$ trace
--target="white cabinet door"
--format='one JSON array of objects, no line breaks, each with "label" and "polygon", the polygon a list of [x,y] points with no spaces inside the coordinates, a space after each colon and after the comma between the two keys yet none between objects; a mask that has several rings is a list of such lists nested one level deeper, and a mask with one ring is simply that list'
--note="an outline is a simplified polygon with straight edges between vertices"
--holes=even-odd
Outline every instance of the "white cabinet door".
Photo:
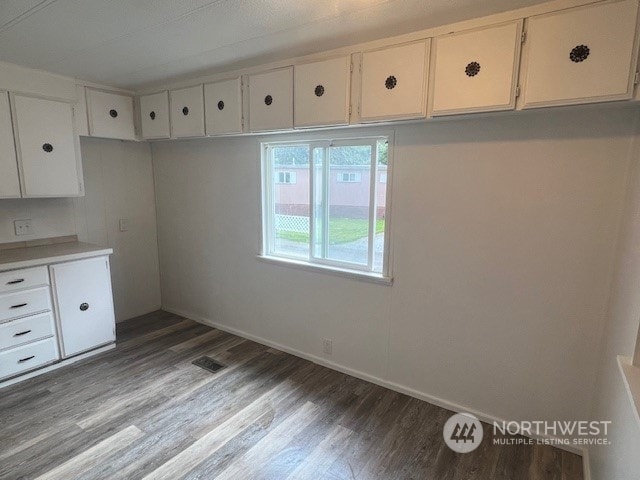
[{"label": "white cabinet door", "polygon": [[135,131],[133,98],[127,95],[112,93],[86,88],[89,126],[89,132],[91,136],[128,140],[136,140]]},{"label": "white cabinet door", "polygon": [[519,62],[522,33],[522,20],[502,25],[487,27],[478,30],[456,33],[433,39],[432,55],[432,74],[430,106],[432,116],[451,114],[515,109],[517,74]]},{"label": "white cabinet door", "polygon": [[430,40],[426,40],[364,53],[362,57],[361,84],[360,119],[364,122],[411,118],[426,117],[427,75]]},{"label": "white cabinet door", "polygon": [[624,0],[596,4],[533,17],[528,20],[527,35],[523,60],[525,69],[523,99],[523,108],[627,99],[632,95],[636,60],[635,47],[638,0]]},{"label": "white cabinet door", "polygon": [[0,91],[0,198],[20,198],[20,185],[19,181],[17,159],[16,155],[8,96],[7,92]]},{"label": "white cabinet door", "polygon": [[168,91],[158,93],[139,97],[140,104],[141,122],[142,138],[147,139],[170,138],[169,106]]},{"label": "white cabinet door", "polygon": [[294,66],[294,115],[296,127],[305,127],[329,125],[345,125],[349,123],[350,64],[350,56]]},{"label": "white cabinet door", "polygon": [[197,86],[176,90],[170,91],[170,112],[171,130],[172,136],[177,138],[184,137],[191,137],[204,136],[205,132],[204,121],[204,109],[203,88],[202,84]]},{"label": "white cabinet door", "polygon": [[90,259],[54,265],[50,267],[56,311],[63,356],[65,358],[99,346],[115,341],[115,322],[108,257],[99,257]]},{"label": "white cabinet door", "polygon": [[250,131],[255,132],[293,129],[293,66],[264,73],[249,76],[249,101]]},{"label": "white cabinet door", "polygon": [[206,130],[206,135],[221,135],[242,133],[243,129],[242,112],[242,88],[241,77],[205,85],[204,87]]},{"label": "white cabinet door", "polygon": [[82,178],[78,137],[75,133],[74,126],[72,105],[61,102],[17,95],[12,96],[14,111],[14,125],[22,187],[23,197],[52,197],[77,196],[82,194],[81,178]]}]

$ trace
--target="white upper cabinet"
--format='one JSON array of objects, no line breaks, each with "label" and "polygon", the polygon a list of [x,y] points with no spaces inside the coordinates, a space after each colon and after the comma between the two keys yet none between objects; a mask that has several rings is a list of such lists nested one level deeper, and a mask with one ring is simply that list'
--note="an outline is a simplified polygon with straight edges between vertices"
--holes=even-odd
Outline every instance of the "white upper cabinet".
[{"label": "white upper cabinet", "polygon": [[637,57],[635,47],[638,0],[622,0],[591,5],[533,17],[528,20],[524,57],[524,86],[522,104],[524,108],[583,103],[627,99],[631,97]]},{"label": "white upper cabinet", "polygon": [[204,85],[205,113],[206,135],[221,135],[242,133],[243,129],[242,94],[242,86],[241,77]]},{"label": "white upper cabinet", "polygon": [[430,99],[430,114],[434,116],[452,114],[515,109],[517,76],[522,35],[522,20],[506,24],[447,35],[433,39]]},{"label": "white upper cabinet", "polygon": [[414,118],[426,117],[427,77],[430,39],[413,43],[362,53],[361,84],[360,121],[365,122]]},{"label": "white upper cabinet", "polygon": [[168,91],[155,94],[140,96],[141,129],[142,131],[142,138],[147,139],[170,138],[169,107]]},{"label": "white upper cabinet", "polygon": [[313,63],[298,65],[294,66],[294,118],[296,127],[306,127],[330,125],[345,125],[349,123],[350,80],[351,58],[347,56]]},{"label": "white upper cabinet", "polygon": [[176,138],[205,136],[203,85],[196,86],[170,91],[170,112],[171,136]]},{"label": "white upper cabinet", "polygon": [[86,90],[89,128],[89,135],[97,137],[130,140],[136,140],[135,130],[133,98],[131,96],[87,88]]},{"label": "white upper cabinet", "polygon": [[20,187],[16,155],[8,96],[7,92],[0,91],[0,198],[20,198]]},{"label": "white upper cabinet", "polygon": [[250,131],[252,132],[293,129],[293,66],[260,74],[250,75],[249,80],[249,101]]},{"label": "white upper cabinet", "polygon": [[16,95],[12,96],[15,135],[21,178],[23,197],[55,197],[76,196],[84,194],[81,183],[82,176],[79,141],[74,129],[73,109],[71,104],[55,101]]}]

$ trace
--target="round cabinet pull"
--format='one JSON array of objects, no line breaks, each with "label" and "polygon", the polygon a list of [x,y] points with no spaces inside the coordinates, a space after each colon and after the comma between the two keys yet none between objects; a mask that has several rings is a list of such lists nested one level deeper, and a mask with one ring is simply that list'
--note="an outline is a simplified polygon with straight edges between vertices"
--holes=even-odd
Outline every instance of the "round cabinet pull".
[{"label": "round cabinet pull", "polygon": [[572,49],[569,55],[570,60],[575,63],[579,63],[586,60],[590,54],[590,48],[585,45],[578,45]]},{"label": "round cabinet pull", "polygon": [[273,97],[271,95],[267,95],[264,100],[264,101],[267,106],[270,106],[273,102]]},{"label": "round cabinet pull", "polygon": [[397,85],[397,79],[395,76],[391,75],[385,80],[385,87],[390,90],[395,88]]},{"label": "round cabinet pull", "polygon": [[149,115],[151,119],[151,120],[155,120],[156,116],[156,115],[155,111],[151,111]]},{"label": "round cabinet pull", "polygon": [[47,143],[43,144],[42,148],[45,152],[50,153],[53,151],[53,147],[50,143]]},{"label": "round cabinet pull", "polygon": [[217,106],[218,110],[222,111],[224,109],[225,105],[223,101],[221,99],[217,104]]},{"label": "round cabinet pull", "polygon": [[83,312],[88,310],[89,308],[89,304],[87,303],[82,303],[79,308]]},{"label": "round cabinet pull", "polygon": [[315,88],[314,92],[317,97],[320,97],[324,95],[325,91],[325,89],[323,85],[317,85]]},{"label": "round cabinet pull", "polygon": [[474,61],[473,61],[469,63],[468,63],[465,69],[465,74],[470,77],[473,77],[477,75],[480,71],[481,67],[479,63]]},{"label": "round cabinet pull", "polygon": [[118,116],[118,112],[114,109],[111,109],[109,112],[109,113],[112,118],[116,118]]},{"label": "round cabinet pull", "polygon": [[185,106],[186,107],[183,107],[182,111],[183,115],[187,116],[189,113],[189,108]]}]

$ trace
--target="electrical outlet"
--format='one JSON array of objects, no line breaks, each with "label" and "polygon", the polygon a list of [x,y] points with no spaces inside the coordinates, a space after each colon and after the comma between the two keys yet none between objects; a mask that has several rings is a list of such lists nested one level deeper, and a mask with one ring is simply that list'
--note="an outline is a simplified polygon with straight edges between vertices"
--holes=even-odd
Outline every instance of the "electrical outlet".
[{"label": "electrical outlet", "polygon": [[14,221],[15,236],[19,236],[30,235],[34,233],[33,229],[32,220],[30,219],[23,220],[18,220]]},{"label": "electrical outlet", "polygon": [[330,355],[332,354],[332,340],[330,339],[323,339],[323,353]]},{"label": "electrical outlet", "polygon": [[122,232],[127,232],[129,228],[129,220],[125,218],[121,218],[120,220],[119,218],[119,231]]}]

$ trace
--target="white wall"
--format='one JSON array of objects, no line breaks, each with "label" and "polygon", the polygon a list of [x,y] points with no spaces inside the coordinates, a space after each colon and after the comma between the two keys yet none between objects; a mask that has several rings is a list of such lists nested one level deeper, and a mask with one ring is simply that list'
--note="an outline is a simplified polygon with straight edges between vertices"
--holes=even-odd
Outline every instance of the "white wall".
[{"label": "white wall", "polygon": [[[324,357],[343,367],[500,418],[543,419],[586,418],[610,280],[636,114],[634,109],[585,108],[397,126],[393,201],[394,285],[389,287],[262,263],[255,258],[259,250],[259,137],[192,140],[154,143],[153,152],[157,202],[163,306],[220,324],[313,356]],[[322,337],[334,339],[333,357],[322,355]]]},{"label": "white wall", "polygon": [[[114,248],[114,254],[111,258],[113,287],[116,317],[119,321],[156,310],[161,306],[160,294],[153,178],[151,157],[149,144],[89,138],[81,138],[86,197],[76,199],[30,199],[0,200],[0,243],[5,243],[78,234],[80,240]],[[35,231],[34,235],[15,237],[13,229],[13,220],[32,218]],[[119,218],[128,218],[130,231],[120,233],[118,223]]]},{"label": "white wall", "polygon": [[[76,200],[76,221],[79,240],[114,248],[114,253],[111,258],[112,277],[116,319],[120,321],[156,310],[161,306],[160,294],[155,202],[151,154],[149,144],[98,139],[86,137],[81,142],[86,195]],[[128,220],[128,232],[119,232],[119,222],[121,218]]]},{"label": "white wall", "polygon": [[591,448],[590,457],[593,479],[622,480],[637,478],[640,474],[640,457],[637,450],[640,445],[640,428],[635,419],[630,400],[626,392],[616,360],[617,355],[632,356],[639,324],[640,314],[640,234],[640,137],[636,137],[627,203],[619,245],[616,274],[612,290],[606,326],[603,337],[601,364],[593,409],[590,417],[594,419],[611,420],[613,424],[612,446]]}]

